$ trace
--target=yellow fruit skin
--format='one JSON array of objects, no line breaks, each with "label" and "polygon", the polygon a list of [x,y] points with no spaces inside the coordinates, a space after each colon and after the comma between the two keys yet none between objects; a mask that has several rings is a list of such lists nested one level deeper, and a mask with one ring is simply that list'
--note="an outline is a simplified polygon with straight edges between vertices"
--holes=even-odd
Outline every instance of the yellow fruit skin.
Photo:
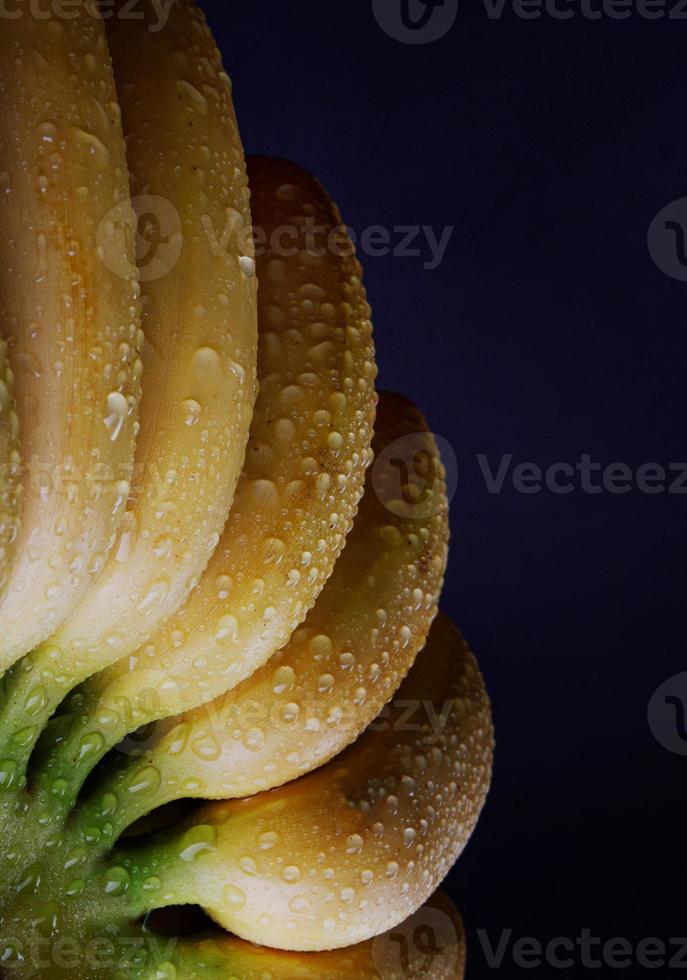
[{"label": "yellow fruit skin", "polygon": [[[366,491],[349,538],[330,579],[301,628],[294,633],[286,647],[234,691],[180,719],[180,727],[153,755],[154,764],[190,780],[193,775],[204,784],[204,798],[246,797],[292,780],[327,762],[358,736],[391,698],[424,645],[438,606],[448,552],[448,510],[442,466],[437,449],[420,412],[402,397],[383,393],[378,410],[374,446],[376,459],[368,476]],[[398,485],[397,474],[390,468],[384,452],[408,437],[413,440],[413,449],[433,462],[422,520],[414,516],[412,508],[392,510],[383,496],[382,483]],[[164,750],[185,738],[185,750],[171,757]],[[214,745],[221,751],[217,759],[211,759]]]},{"label": "yellow fruit skin", "polygon": [[152,866],[162,883],[156,894],[142,900],[143,909],[182,904],[200,904],[223,928],[245,940],[278,949],[311,952],[348,947],[386,932],[412,915],[438,887],[464,848],[479,818],[490,785],[493,754],[493,731],[488,697],[476,662],[458,631],[441,615],[434,622],[427,644],[392,703],[357,742],[321,769],[283,787],[243,800],[210,803],[202,807],[179,829],[149,844],[116,848],[111,858],[137,881]]},{"label": "yellow fruit skin", "polygon": [[133,490],[116,546],[102,575],[62,630],[47,643],[37,663],[58,659],[77,681],[137,648],[180,606],[199,579],[218,542],[230,508],[243,462],[256,392],[257,320],[257,283],[242,247],[253,247],[251,238],[236,233],[219,249],[211,232],[250,228],[249,194],[243,152],[232,103],[230,83],[202,13],[191,0],[177,0],[162,30],[149,29],[157,21],[152,7],[146,7],[147,20],[117,14],[106,22],[126,138],[134,207],[140,215],[139,234],[159,236],[138,256],[141,265],[145,376]]},{"label": "yellow fruit skin", "polygon": [[258,364],[260,390],[253,417],[245,465],[224,533],[203,577],[182,610],[135,653],[93,679],[83,691],[88,699],[118,712],[124,704],[130,713],[125,722],[133,727],[202,704],[236,685],[265,663],[302,622],[331,573],[344,544],[358,506],[371,453],[372,428],[376,404],[374,355],[369,311],[359,265],[350,248],[345,255],[309,256],[300,218],[313,214],[319,223],[333,229],[341,225],[340,215],[319,184],[301,169],[284,161],[263,158],[248,162],[255,224],[268,234],[283,226],[293,226],[297,237],[293,256],[281,258],[277,245],[258,257],[260,338]]},{"label": "yellow fruit skin", "polygon": [[19,447],[18,421],[14,399],[14,376],[9,363],[6,342],[0,338],[0,600],[6,587],[16,540],[18,536],[20,527],[22,485],[21,478],[21,461]]},{"label": "yellow fruit skin", "polygon": [[[214,702],[165,723],[155,735],[157,745],[139,759],[122,757],[121,765],[110,769],[94,791],[96,798],[135,782],[137,773],[154,768],[160,774],[154,800],[139,792],[122,816],[129,824],[153,808],[180,797],[219,798],[247,797],[285,783],[321,766],[356,739],[394,694],[425,642],[437,609],[448,551],[448,503],[442,466],[436,445],[419,410],[400,396],[381,393],[373,447],[376,457],[367,479],[365,495],[345,547],[330,578],[304,622],[281,651],[243,683]],[[408,446],[425,462],[424,476],[416,478],[415,487],[424,491],[421,517],[404,500],[398,474],[391,461]]]},{"label": "yellow fruit skin", "polygon": [[[216,825],[218,838],[217,858],[198,862],[196,900],[224,927],[245,939],[278,948],[311,951],[349,946],[386,931],[412,914],[437,888],[467,843],[483,806],[491,775],[493,741],[489,702],[475,661],[453,626],[441,616],[435,622],[427,646],[395,699],[398,709],[378,720],[360,740],[321,770],[280,789],[243,801],[211,804],[195,816],[195,823]],[[216,875],[234,869],[226,880],[246,894],[246,906],[237,910],[227,906]],[[332,896],[331,902],[310,902],[313,885]],[[259,909],[269,909],[271,924],[258,924]],[[240,861],[250,855],[258,868],[256,874]],[[275,846],[260,849],[260,839]],[[363,916],[358,903],[367,900]],[[414,708],[409,720],[408,701]]]},{"label": "yellow fruit skin", "polygon": [[[70,18],[57,17],[52,8],[4,20],[0,34],[0,219],[3,231],[0,241],[0,318],[16,382],[15,393],[24,468],[22,518],[0,616],[0,673],[56,630],[69,615],[103,567],[122,519],[130,487],[141,373],[139,295],[132,243],[108,218],[114,206],[127,215],[129,190],[120,116],[102,22],[91,0],[70,4]],[[117,274],[102,260],[106,250],[118,260]]]}]

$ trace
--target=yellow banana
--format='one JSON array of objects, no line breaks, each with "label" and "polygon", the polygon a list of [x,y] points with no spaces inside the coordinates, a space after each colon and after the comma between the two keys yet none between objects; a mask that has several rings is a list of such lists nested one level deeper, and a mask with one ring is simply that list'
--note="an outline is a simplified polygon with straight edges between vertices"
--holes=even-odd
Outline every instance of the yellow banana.
[{"label": "yellow banana", "polygon": [[[113,821],[116,833],[153,809],[180,797],[229,798],[249,796],[287,782],[327,762],[357,737],[392,697],[424,644],[437,608],[447,556],[448,510],[441,460],[421,413],[410,403],[397,395],[381,394],[374,445],[376,457],[351,534],[330,578],[304,624],[270,662],[233,690],[212,703],[164,724],[169,733],[141,759],[124,759],[97,784],[95,813],[80,819],[95,826],[100,797],[105,793],[126,794],[127,785],[145,785],[147,772],[159,774],[150,784],[155,793],[138,792]],[[421,478],[424,491],[422,520],[415,517],[413,507],[405,503],[397,472],[390,460],[409,444],[415,457],[430,461]]]},{"label": "yellow banana", "polygon": [[[376,938],[344,950],[303,954],[284,952],[253,945],[234,937],[212,933],[181,941],[175,945],[172,962],[182,980],[263,980],[266,976],[286,980],[405,980],[409,977],[425,977],[429,980],[464,980],[466,953],[464,925],[457,909],[445,894],[438,892],[408,920],[389,932]],[[176,935],[187,927],[189,914],[186,908],[180,916],[165,918],[165,935]],[[154,980],[160,974],[151,972],[144,980]]]},{"label": "yellow banana", "polygon": [[[119,877],[125,875],[143,912],[167,905],[198,904],[231,933],[261,945],[302,952],[334,949],[363,942],[390,929],[414,913],[437,888],[467,843],[483,807],[491,776],[493,742],[490,705],[476,662],[454,627],[441,615],[434,623],[426,650],[421,654],[391,706],[355,744],[323,768],[284,787],[244,800],[205,804],[179,832],[142,846],[117,848],[111,859]],[[154,875],[159,885],[148,897],[142,894],[145,875]]]},{"label": "yellow banana", "polygon": [[6,586],[15,543],[19,532],[21,499],[21,463],[19,450],[18,423],[14,400],[14,377],[8,359],[7,346],[4,340],[0,339],[0,600]]},{"label": "yellow banana", "polygon": [[[0,93],[4,113],[0,136],[0,218],[3,230],[0,242],[0,316],[16,380],[16,399],[24,465],[22,519],[0,614],[0,673],[56,630],[75,607],[104,565],[123,515],[130,488],[141,367],[138,292],[132,247],[107,220],[114,206],[127,215],[129,194],[124,142],[104,30],[92,0],[71,2],[69,18],[61,18],[52,8],[36,12],[26,5],[18,17],[5,19],[0,34]],[[117,273],[102,260],[106,253],[117,259]]]},{"label": "yellow banana", "polygon": [[[122,115],[135,205],[141,222],[157,235],[141,257],[145,379],[133,487],[119,537],[105,568],[69,620],[30,657],[31,672],[23,672],[11,694],[18,705],[30,697],[34,678],[53,671],[44,714],[48,716],[68,690],[100,667],[136,649],[184,600],[198,580],[218,542],[230,508],[243,462],[256,389],[257,305],[253,259],[239,248],[251,246],[250,231],[249,195],[242,148],[231,101],[230,85],[205,20],[193,0],[178,0],[161,32],[149,30],[155,16],[152,5],[144,6],[146,19],[115,17],[107,22]],[[217,249],[211,229],[225,230],[226,222],[234,235]],[[111,221],[125,222],[116,212]]]}]

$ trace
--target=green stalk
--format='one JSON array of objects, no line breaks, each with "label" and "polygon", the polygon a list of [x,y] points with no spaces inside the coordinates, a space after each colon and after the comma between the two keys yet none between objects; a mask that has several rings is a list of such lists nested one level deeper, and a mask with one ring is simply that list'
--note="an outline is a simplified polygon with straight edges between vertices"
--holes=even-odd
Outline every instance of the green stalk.
[{"label": "green stalk", "polygon": [[33,769],[33,785],[35,797],[38,804],[52,798],[57,800],[55,819],[65,822],[76,804],[80,792],[86,780],[99,762],[129,733],[135,730],[148,719],[137,707],[115,699],[106,699],[95,689],[85,684],[74,696],[75,702],[68,717],[59,720],[60,738],[53,740],[54,725],[50,727],[39,745]]},{"label": "green stalk", "polygon": [[[49,957],[56,950],[68,950],[72,960],[77,952],[83,956],[96,943],[106,941],[122,951],[134,951],[138,944],[143,954],[134,969],[122,972],[112,960],[101,970],[86,962],[71,963],[71,974],[65,970],[64,975],[91,980],[135,979],[147,975],[152,965],[157,969],[166,960],[138,921],[150,911],[172,903],[174,896],[163,884],[167,859],[164,849],[156,850],[154,845],[139,853],[108,858],[94,852],[87,829],[76,828],[54,834],[40,846],[35,843],[33,819],[23,822],[22,844],[14,857],[7,853],[2,872],[6,874],[8,861],[16,870],[11,887],[6,882],[0,905],[0,962],[6,965],[11,977],[57,977],[63,975],[60,964]],[[48,954],[48,962],[37,965],[38,960]],[[172,972],[162,972],[162,977],[174,977]]]},{"label": "green stalk", "polygon": [[[116,841],[134,824],[160,807],[192,796],[189,788],[178,782],[162,779],[159,772],[147,758],[127,757],[123,756],[109,767],[89,796],[77,805],[71,819],[71,825],[82,830],[86,828],[101,829],[106,824],[112,828],[110,839]],[[103,837],[101,848],[95,847],[103,854],[109,845]]]},{"label": "green stalk", "polygon": [[[53,720],[42,735],[32,758],[30,749],[36,742],[36,738],[6,740],[0,762],[0,831],[5,859],[0,870],[0,900],[12,890],[23,874],[23,854],[40,854],[51,846],[51,840],[63,833],[84,782],[98,763],[135,724],[123,705],[119,711],[106,707],[95,692],[85,689],[72,695],[68,712]],[[100,825],[86,823],[80,827],[96,854],[106,853],[115,842],[107,820],[107,807]],[[30,783],[28,779],[29,759],[31,763]]]},{"label": "green stalk", "polygon": [[49,720],[69,693],[79,682],[79,678],[70,673],[57,670],[57,661],[47,655],[45,649],[41,648],[27,656],[10,670],[3,679],[3,696],[0,702],[0,761],[13,763],[19,773],[25,774],[32,753]]}]

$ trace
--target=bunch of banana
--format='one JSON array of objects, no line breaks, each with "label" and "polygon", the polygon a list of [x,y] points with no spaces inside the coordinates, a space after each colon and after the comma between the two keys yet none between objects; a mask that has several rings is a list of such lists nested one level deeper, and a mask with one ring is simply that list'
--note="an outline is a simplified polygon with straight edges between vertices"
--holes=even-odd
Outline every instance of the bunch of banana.
[{"label": "bunch of banana", "polygon": [[[474,660],[456,630],[437,613],[448,545],[446,485],[437,447],[419,411],[399,395],[377,397],[370,315],[358,262],[338,212],[319,183],[294,164],[268,158],[244,159],[227,77],[203,16],[191,0],[176,0],[163,24],[153,0],[140,4],[144,17],[126,17],[127,0],[117,0],[107,21],[93,0],[74,0],[70,18],[25,5],[0,34],[0,202],[7,232],[2,241],[0,392],[0,968],[12,976],[152,979],[287,976],[399,978],[420,967],[434,977],[461,977],[464,954],[460,920],[442,898],[426,904],[469,839],[487,795],[493,740],[488,698]],[[166,944],[182,904],[204,910],[196,935]],[[317,226],[329,248],[313,247],[312,226]]]}]

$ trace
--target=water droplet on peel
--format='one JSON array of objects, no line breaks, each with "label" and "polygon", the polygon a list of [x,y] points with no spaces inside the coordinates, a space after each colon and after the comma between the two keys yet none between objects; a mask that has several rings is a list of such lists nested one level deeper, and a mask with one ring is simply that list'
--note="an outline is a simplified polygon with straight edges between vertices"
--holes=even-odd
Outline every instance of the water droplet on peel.
[{"label": "water droplet on peel", "polygon": [[305,895],[294,896],[289,903],[289,910],[297,914],[302,914],[308,912],[310,908],[310,901]]},{"label": "water droplet on peel", "polygon": [[202,409],[199,403],[191,398],[183,402],[184,421],[187,426],[191,427],[197,424],[202,414]]},{"label": "water droplet on peel", "polygon": [[219,743],[215,737],[209,732],[202,732],[193,739],[191,748],[196,757],[204,761],[216,761],[220,756],[222,751]]},{"label": "water droplet on peel", "polygon": [[247,900],[245,893],[234,885],[229,884],[225,886],[223,893],[223,901],[225,906],[230,909],[239,909],[245,906]]},{"label": "water droplet on peel", "polygon": [[201,115],[207,115],[209,108],[208,102],[205,96],[191,83],[183,79],[179,79],[176,83],[179,92],[187,97],[193,108]]},{"label": "water droplet on peel", "polygon": [[258,844],[260,850],[269,850],[276,846],[279,841],[279,835],[275,832],[266,832],[259,837]]},{"label": "water droplet on peel", "polygon": [[0,790],[7,790],[12,788],[15,783],[17,775],[17,764],[12,760],[2,760],[0,763]]},{"label": "water droplet on peel", "polygon": [[58,778],[53,781],[51,789],[52,795],[59,800],[65,800],[69,791],[69,784],[67,780],[63,778]]},{"label": "water droplet on peel", "polygon": [[31,691],[25,703],[25,712],[33,716],[38,714],[47,706],[48,702],[47,696],[44,689],[39,686]]},{"label": "water droplet on peel", "polygon": [[106,409],[106,415],[104,419],[104,423],[109,433],[111,441],[115,441],[120,435],[128,413],[128,403],[122,392],[114,391],[107,396]]},{"label": "water droplet on peel", "polygon": [[100,812],[102,816],[106,818],[113,815],[117,811],[119,804],[117,797],[111,793],[107,793],[102,798],[100,806]]},{"label": "water droplet on peel", "polygon": [[239,866],[246,875],[252,876],[256,876],[258,872],[257,866],[254,860],[249,857],[243,857],[239,862]]},{"label": "water droplet on peel", "polygon": [[155,980],[178,980],[178,973],[176,968],[172,962],[168,961],[157,966],[155,974]]},{"label": "water droplet on peel", "polygon": [[273,692],[278,695],[282,694],[291,689],[295,683],[296,677],[295,673],[292,667],[287,665],[279,668],[275,673],[273,679]]},{"label": "water droplet on peel", "polygon": [[256,268],[254,259],[248,256],[241,256],[239,260],[240,269],[245,278],[253,278],[255,275]]},{"label": "water droplet on peel", "polygon": [[206,855],[214,851],[216,847],[216,831],[214,827],[202,825],[193,828],[182,838],[179,856],[185,862],[193,862],[202,856]]},{"label": "water droplet on peel", "polygon": [[105,884],[104,889],[107,895],[122,895],[126,893],[130,887],[131,881],[129,874],[124,867],[113,867],[108,870],[105,876]]},{"label": "water droplet on peel", "polygon": [[330,674],[324,674],[319,678],[318,687],[319,693],[330,693],[333,689],[335,685],[335,678]]},{"label": "water droplet on peel", "polygon": [[129,794],[136,795],[143,793],[153,792],[160,787],[161,778],[159,770],[151,765],[141,770],[132,777],[127,785],[127,790]]},{"label": "water droplet on peel", "polygon": [[309,648],[314,659],[319,660],[326,657],[331,653],[333,648],[331,640],[326,635],[317,635],[310,641]]},{"label": "water droplet on peel", "polygon": [[181,754],[185,751],[190,731],[190,725],[187,723],[183,723],[176,726],[170,734],[167,746],[168,753],[172,756],[177,756]]},{"label": "water droplet on peel", "polygon": [[396,814],[399,809],[399,802],[398,798],[394,795],[389,795],[387,798],[387,806],[389,810],[392,814]]},{"label": "water droplet on peel", "polygon": [[243,745],[250,751],[259,751],[264,746],[265,740],[265,734],[263,730],[259,728],[252,728],[246,732],[243,738]]},{"label": "water droplet on peel", "polygon": [[110,154],[107,148],[100,139],[93,134],[74,126],[72,133],[77,143],[84,147],[99,165],[103,169],[107,168],[110,164]]},{"label": "water droplet on peel", "polygon": [[215,640],[219,642],[227,638],[234,640],[238,637],[238,621],[233,615],[227,614],[220,619],[217,625],[215,636]]},{"label": "water droplet on peel", "polygon": [[34,864],[25,871],[15,887],[15,891],[19,894],[26,892],[36,892],[40,886],[42,878],[42,873],[40,865]]},{"label": "water droplet on peel", "polygon": [[142,599],[137,605],[137,609],[147,615],[159,605],[165,598],[169,590],[169,582],[164,579],[159,579],[151,584],[148,590]]},{"label": "water droplet on peel", "polygon": [[199,378],[206,382],[215,375],[215,377],[221,372],[221,361],[219,355],[215,349],[207,346],[204,346],[197,349],[193,358],[193,366]]},{"label": "water droplet on peel", "polygon": [[97,755],[103,748],[105,744],[102,736],[98,733],[93,733],[83,738],[80,745],[78,759],[81,761],[87,758]]}]

